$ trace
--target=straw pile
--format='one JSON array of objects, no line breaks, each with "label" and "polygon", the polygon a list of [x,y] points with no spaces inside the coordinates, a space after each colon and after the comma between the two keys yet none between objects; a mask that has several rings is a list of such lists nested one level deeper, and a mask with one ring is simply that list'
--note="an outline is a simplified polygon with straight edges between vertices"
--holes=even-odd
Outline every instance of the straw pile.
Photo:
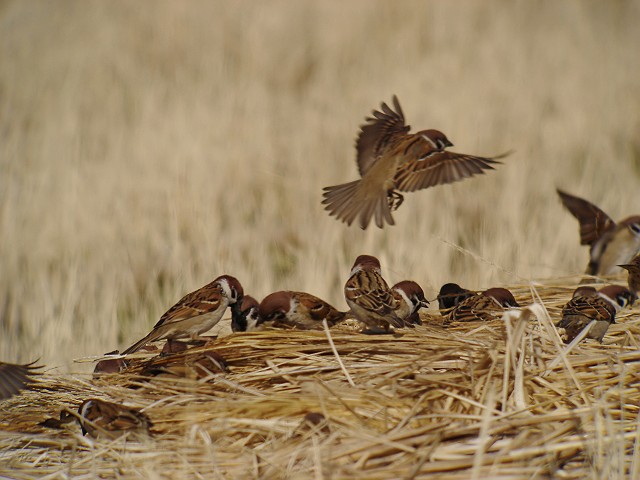
[{"label": "straw pile", "polygon": [[[640,387],[640,316],[638,306],[621,312],[602,345],[587,339],[568,353],[553,325],[576,283],[573,278],[562,286],[558,282],[513,288],[519,303],[531,306],[495,322],[442,328],[438,317],[424,317],[425,326],[397,331],[394,335],[368,336],[337,327],[328,331],[272,331],[231,335],[155,363],[155,377],[143,373],[152,355],[142,353],[127,372],[93,378],[44,376],[35,388],[4,403],[0,419],[0,474],[14,478],[49,477],[290,478],[450,478],[610,478],[636,476],[640,473],[639,423]],[[74,409],[86,398],[99,398],[143,409],[153,423],[150,439],[138,440],[126,435],[114,440],[83,438],[77,423],[59,431],[37,425],[65,408]],[[228,364],[225,372],[213,363],[202,369],[195,361],[212,351]]]}]

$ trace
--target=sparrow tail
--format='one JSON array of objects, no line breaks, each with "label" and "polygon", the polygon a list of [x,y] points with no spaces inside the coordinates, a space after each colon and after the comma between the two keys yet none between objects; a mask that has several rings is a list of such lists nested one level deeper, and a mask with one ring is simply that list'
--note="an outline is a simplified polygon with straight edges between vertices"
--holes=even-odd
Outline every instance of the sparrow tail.
[{"label": "sparrow tail", "polygon": [[146,336],[122,352],[122,355],[127,355],[138,351],[148,343],[158,339],[161,337],[163,332],[162,332],[155,329]]},{"label": "sparrow tail", "polygon": [[358,218],[361,228],[366,229],[374,215],[376,224],[379,228],[383,228],[385,221],[390,225],[394,225],[388,200],[388,194],[386,190],[381,189],[372,194],[363,190],[361,180],[357,180],[348,183],[329,187],[325,187],[323,195],[324,199],[322,202],[329,214],[335,216],[340,220],[350,225]]}]

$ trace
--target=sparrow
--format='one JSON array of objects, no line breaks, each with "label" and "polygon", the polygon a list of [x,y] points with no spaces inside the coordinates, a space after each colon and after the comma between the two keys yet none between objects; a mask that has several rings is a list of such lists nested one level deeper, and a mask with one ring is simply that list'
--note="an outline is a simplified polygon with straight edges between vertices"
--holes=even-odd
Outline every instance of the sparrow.
[{"label": "sparrow", "polygon": [[506,309],[520,307],[510,291],[503,288],[491,288],[479,294],[470,296],[459,303],[451,311],[446,317],[445,325],[454,322],[487,321],[499,318]]},{"label": "sparrow", "polygon": [[341,312],[325,301],[309,293],[290,291],[277,291],[264,298],[259,306],[259,324],[268,324],[275,327],[293,327],[301,329],[323,329],[322,321],[326,319],[329,326],[333,326],[345,318],[345,312]]},{"label": "sparrow", "polygon": [[440,312],[442,316],[446,315],[457,305],[468,298],[476,295],[476,292],[460,287],[458,284],[452,283],[446,283],[441,288],[437,297]]},{"label": "sparrow", "polygon": [[31,383],[31,375],[41,373],[37,371],[43,367],[41,366],[34,366],[37,360],[27,364],[16,364],[0,362],[0,400],[8,399],[26,387]]},{"label": "sparrow", "polygon": [[571,343],[586,326],[595,321],[586,336],[601,342],[610,324],[615,323],[615,314],[627,305],[631,306],[637,298],[635,294],[625,287],[614,285],[608,285],[597,291],[591,287],[581,287],[574,292],[574,296],[562,309],[562,319],[558,322],[557,327],[565,329],[567,336],[566,343]]},{"label": "sparrow", "polygon": [[414,281],[405,280],[394,285],[391,289],[395,304],[394,309],[395,314],[408,325],[423,325],[418,313],[421,308],[427,308],[429,304],[424,295],[422,288]]},{"label": "sparrow", "polygon": [[381,326],[385,332],[389,331],[390,326],[403,327],[405,322],[395,313],[396,304],[393,294],[382,276],[379,260],[373,256],[361,255],[356,259],[344,288],[345,299],[350,309],[350,313],[358,320],[366,325],[371,333],[376,332]]},{"label": "sparrow", "polygon": [[381,111],[373,110],[373,116],[366,119],[367,123],[361,126],[356,143],[358,169],[361,179],[339,185],[325,187],[322,202],[329,214],[350,225],[357,219],[362,229],[366,229],[373,217],[377,226],[382,229],[384,224],[395,225],[391,213],[401,205],[404,199],[400,192],[410,192],[442,184],[452,183],[494,169],[493,165],[501,163],[496,160],[508,154],[487,158],[445,151],[454,144],[441,132],[433,129],[409,133],[411,127],[405,124],[404,116],[397,97],[393,95],[393,110],[385,103],[381,103]]},{"label": "sparrow", "polygon": [[166,339],[189,338],[193,340],[197,339],[199,335],[209,330],[219,322],[228,306],[242,300],[243,294],[242,286],[236,278],[228,275],[222,275],[203,287],[186,295],[163,315],[148,335],[130,347],[123,351],[123,355],[135,352],[148,343],[157,340]]},{"label": "sparrow", "polygon": [[82,431],[83,435],[89,434],[93,438],[103,437],[110,438],[116,438],[126,433],[132,433],[135,435],[144,437],[148,435],[148,431],[152,424],[147,415],[138,409],[127,407],[118,403],[113,403],[98,399],[88,399],[81,404],[78,410],[78,418]]},{"label": "sparrow", "polygon": [[259,308],[259,304],[255,298],[249,295],[244,295],[241,302],[237,302],[231,306],[232,315],[231,328],[233,332],[243,332],[255,330],[260,320],[258,308]]},{"label": "sparrow", "polygon": [[631,261],[629,264],[622,264],[618,266],[628,271],[628,284],[629,290],[638,294],[640,293],[640,254],[637,254]]},{"label": "sparrow", "polygon": [[586,200],[569,194],[557,188],[558,193],[563,204],[579,222],[580,230],[581,245],[590,245],[590,259],[586,271],[588,275],[607,275],[618,273],[619,264],[628,264],[632,258],[640,252],[640,215],[630,216],[616,223],[604,212],[599,208]]}]

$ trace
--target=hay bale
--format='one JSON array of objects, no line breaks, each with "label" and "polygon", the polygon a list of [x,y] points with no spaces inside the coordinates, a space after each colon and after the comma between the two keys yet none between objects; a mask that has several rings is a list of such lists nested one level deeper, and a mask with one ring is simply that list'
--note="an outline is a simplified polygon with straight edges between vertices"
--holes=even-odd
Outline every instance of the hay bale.
[{"label": "hay bale", "polygon": [[[135,356],[126,372],[92,378],[44,375],[36,389],[5,402],[0,417],[0,475],[22,478],[33,476],[141,477],[308,478],[434,478],[624,477],[638,472],[637,424],[640,402],[639,306],[621,313],[601,344],[587,340],[568,353],[554,326],[578,279],[565,279],[538,285],[511,287],[520,303],[531,306],[490,323],[472,323],[443,328],[437,316],[424,316],[424,325],[381,336],[362,335],[340,327],[325,331],[270,331],[229,335],[202,346],[158,359],[148,352]],[[55,431],[37,424],[66,408],[72,410],[90,396],[144,410],[153,423],[151,438],[146,440],[125,436],[112,440],[82,437],[76,424]]]}]

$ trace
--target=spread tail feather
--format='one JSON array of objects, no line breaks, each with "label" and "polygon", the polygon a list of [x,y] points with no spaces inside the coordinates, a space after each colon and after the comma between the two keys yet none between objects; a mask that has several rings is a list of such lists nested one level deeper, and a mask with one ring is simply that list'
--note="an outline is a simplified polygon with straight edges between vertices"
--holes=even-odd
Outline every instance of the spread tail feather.
[{"label": "spread tail feather", "polygon": [[361,228],[365,230],[374,216],[376,224],[379,228],[383,228],[385,221],[390,225],[394,225],[394,221],[392,217],[388,199],[388,194],[386,190],[381,190],[373,194],[365,193],[361,187],[362,183],[359,179],[348,183],[328,187],[324,187],[323,199],[322,203],[329,214],[350,225],[358,218]]}]

